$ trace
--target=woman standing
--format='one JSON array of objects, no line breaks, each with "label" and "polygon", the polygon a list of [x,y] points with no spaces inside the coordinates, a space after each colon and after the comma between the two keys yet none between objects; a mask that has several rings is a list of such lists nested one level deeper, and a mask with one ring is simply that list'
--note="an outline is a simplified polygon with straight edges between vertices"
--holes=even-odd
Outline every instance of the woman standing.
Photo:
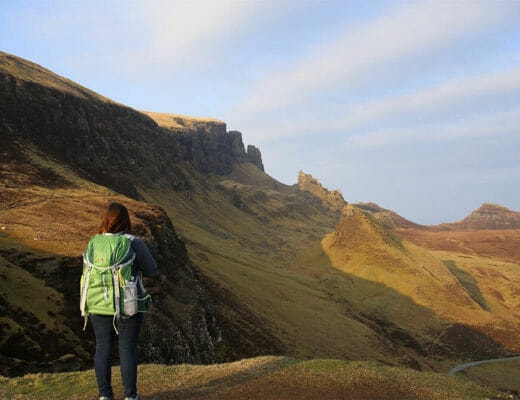
[{"label": "woman standing", "polygon": [[[111,383],[111,363],[114,344],[117,338],[119,348],[120,368],[123,386],[124,386],[125,400],[140,400],[137,390],[137,360],[136,353],[138,339],[143,319],[143,313],[139,312],[129,317],[115,317],[108,315],[88,314],[93,326],[96,340],[96,349],[94,359],[94,366],[99,392],[100,400],[113,400],[113,391]],[[146,245],[141,239],[128,235],[131,230],[131,224],[128,211],[125,206],[119,203],[110,203],[104,215],[97,235],[125,235],[131,239],[131,248],[135,254],[135,259],[132,266],[132,276],[137,277],[140,273],[144,276],[153,276],[157,271],[157,264]]]}]

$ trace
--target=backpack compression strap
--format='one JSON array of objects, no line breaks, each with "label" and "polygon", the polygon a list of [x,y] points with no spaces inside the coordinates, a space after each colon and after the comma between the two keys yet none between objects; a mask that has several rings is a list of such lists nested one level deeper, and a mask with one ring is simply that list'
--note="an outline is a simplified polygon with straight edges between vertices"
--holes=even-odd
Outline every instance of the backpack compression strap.
[{"label": "backpack compression strap", "polygon": [[[119,278],[120,274],[119,273],[120,269],[128,265],[133,263],[135,258],[135,252],[129,260],[122,264],[116,264],[110,267],[112,274],[113,284],[114,290],[114,294],[115,312],[113,320],[113,326],[117,335],[118,331],[116,325],[116,318],[119,318],[121,313],[120,308],[120,289],[121,281]],[[125,254],[125,258],[128,253]]]},{"label": "backpack compression strap", "polygon": [[[87,263],[88,266],[83,285],[81,292],[80,306],[81,314],[85,319],[85,326],[86,324],[86,319],[87,315],[85,311],[86,302],[88,287],[88,283],[89,281],[92,268],[92,264],[88,261],[85,255],[84,254],[83,261]],[[84,329],[85,331],[85,327],[84,325]]]}]

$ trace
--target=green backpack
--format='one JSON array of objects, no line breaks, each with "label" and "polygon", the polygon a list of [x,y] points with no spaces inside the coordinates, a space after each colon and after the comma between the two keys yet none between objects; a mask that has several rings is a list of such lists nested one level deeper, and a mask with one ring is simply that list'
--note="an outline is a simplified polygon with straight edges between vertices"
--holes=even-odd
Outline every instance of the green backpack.
[{"label": "green backpack", "polygon": [[[80,283],[80,309],[86,325],[88,314],[114,316],[114,329],[116,318],[133,316],[138,312],[145,312],[151,297],[146,294],[140,273],[136,276],[132,276],[132,268],[135,258],[135,254],[131,246],[134,236],[123,234],[97,234],[91,238],[83,255],[83,271]],[[138,286],[141,293],[138,299]]]}]

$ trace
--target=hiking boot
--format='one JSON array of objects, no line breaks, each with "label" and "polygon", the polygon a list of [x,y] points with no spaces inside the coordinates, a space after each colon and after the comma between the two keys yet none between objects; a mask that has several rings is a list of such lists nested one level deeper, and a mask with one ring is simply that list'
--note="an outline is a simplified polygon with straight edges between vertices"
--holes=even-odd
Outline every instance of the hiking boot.
[{"label": "hiking boot", "polygon": [[123,400],[140,400],[140,396],[138,392],[134,397],[125,397],[125,399]]}]

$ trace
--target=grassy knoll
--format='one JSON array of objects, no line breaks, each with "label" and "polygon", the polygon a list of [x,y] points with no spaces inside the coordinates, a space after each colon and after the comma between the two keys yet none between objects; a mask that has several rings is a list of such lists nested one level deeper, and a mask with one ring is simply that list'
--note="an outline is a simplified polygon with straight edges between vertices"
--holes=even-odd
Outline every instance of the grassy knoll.
[{"label": "grassy knoll", "polygon": [[[377,399],[381,400],[390,399],[472,400],[508,398],[506,394],[474,383],[464,377],[449,377],[443,374],[419,372],[411,369],[391,367],[373,362],[351,362],[335,360],[315,360],[303,361],[285,357],[259,357],[231,363],[205,366],[189,365],[164,366],[158,365],[144,365],[139,367],[139,389],[143,398],[151,400],[168,399],[225,399],[229,400],[240,399]],[[97,394],[93,370],[83,372],[51,374],[34,374],[12,379],[0,378],[0,399],[67,399],[84,400],[96,398]],[[114,387],[117,398],[123,397],[118,369],[114,369]]]}]

